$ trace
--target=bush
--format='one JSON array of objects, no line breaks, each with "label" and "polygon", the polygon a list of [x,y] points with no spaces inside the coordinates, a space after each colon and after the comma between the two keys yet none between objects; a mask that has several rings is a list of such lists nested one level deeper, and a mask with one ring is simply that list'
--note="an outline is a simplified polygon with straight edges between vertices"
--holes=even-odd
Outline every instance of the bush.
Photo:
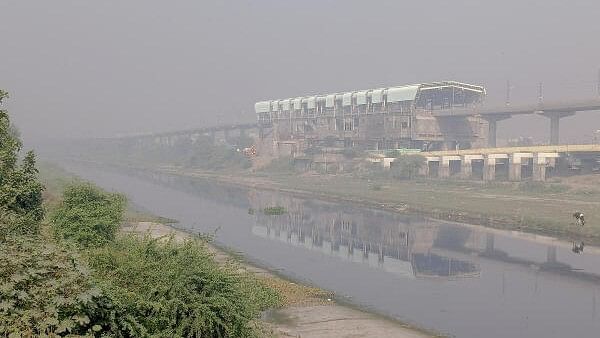
[{"label": "bush", "polygon": [[419,169],[426,165],[426,161],[425,157],[419,154],[413,154],[409,155],[403,155],[396,158],[392,164],[390,170],[392,178],[403,179],[411,179],[415,177],[418,173]]},{"label": "bush", "polygon": [[55,233],[60,237],[71,240],[84,247],[103,245],[113,240],[118,229],[121,224],[126,203],[125,197],[119,194],[108,193],[89,183],[75,183],[66,187],[63,196],[63,200],[53,213],[51,219]]},{"label": "bush", "polygon": [[286,213],[287,213],[287,211],[284,207],[280,206],[275,206],[273,207],[267,207],[263,209],[263,213],[266,215],[282,215]]},{"label": "bush", "polygon": [[262,310],[278,303],[277,295],[251,277],[236,273],[231,269],[218,266],[204,244],[199,241],[188,241],[182,244],[176,242],[172,239],[165,241],[125,236],[117,239],[109,245],[93,250],[90,255],[90,263],[103,290],[115,305],[116,317],[118,321],[118,332],[125,332],[128,336],[197,337],[246,337],[255,334],[250,322],[259,316]]},{"label": "bush", "polygon": [[105,331],[108,325],[110,307],[98,288],[91,281],[88,268],[75,252],[52,243],[49,238],[40,238],[20,235],[10,236],[0,246],[0,336],[44,336],[62,336],[70,334],[90,334]]}]

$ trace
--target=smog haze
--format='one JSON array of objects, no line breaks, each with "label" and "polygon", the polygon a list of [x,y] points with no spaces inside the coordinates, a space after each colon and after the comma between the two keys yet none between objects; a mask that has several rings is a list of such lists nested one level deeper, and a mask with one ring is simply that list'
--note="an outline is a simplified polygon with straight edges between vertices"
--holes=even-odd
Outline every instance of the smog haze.
[{"label": "smog haze", "polygon": [[[597,94],[598,70],[600,66],[599,24],[600,2],[594,1],[360,1],[114,1],[7,1],[0,3],[0,30],[2,34],[2,56],[0,60],[0,77],[3,87],[12,94],[7,106],[24,137],[30,140],[63,137],[106,136],[173,130],[255,120],[254,101],[441,80],[452,80],[486,85],[488,102],[504,103],[507,80],[511,83],[511,100],[515,102],[536,102],[538,94],[538,82],[544,83],[544,100],[592,97]],[[547,138],[548,122],[540,116],[506,120],[499,126],[499,138],[531,135],[538,139]],[[561,138],[566,140],[584,137],[600,126],[600,116],[591,111],[564,120]],[[521,122],[536,121],[535,129]]]}]

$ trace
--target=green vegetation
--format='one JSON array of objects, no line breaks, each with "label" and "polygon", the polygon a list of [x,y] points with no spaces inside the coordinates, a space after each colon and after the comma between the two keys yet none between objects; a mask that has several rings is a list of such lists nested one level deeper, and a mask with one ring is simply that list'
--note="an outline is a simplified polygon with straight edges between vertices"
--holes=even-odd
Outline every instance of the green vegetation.
[{"label": "green vegetation", "polygon": [[254,332],[250,323],[259,316],[262,310],[277,304],[278,299],[275,293],[248,276],[235,273],[232,269],[219,267],[204,245],[197,241],[188,241],[182,244],[171,239],[163,241],[131,236],[119,237],[114,243],[93,251],[90,256],[90,263],[102,288],[115,307],[116,318],[120,318],[117,332],[127,332],[130,336],[193,337],[243,337],[252,336]]},{"label": "green vegetation", "polygon": [[[129,337],[251,337],[259,334],[255,321],[263,310],[280,304],[280,295],[252,276],[241,273],[235,265],[219,266],[204,241],[197,239],[178,242],[171,238],[150,239],[118,233],[126,205],[126,199],[118,194],[108,193],[91,184],[76,180],[55,182],[48,186],[63,191],[63,197],[45,205],[50,208],[48,223],[43,222],[42,194],[43,186],[38,180],[33,153],[27,153],[21,165],[17,164],[20,142],[9,122],[7,113],[2,111],[0,129],[0,227],[0,336],[12,337],[33,336],[59,337],[66,336]],[[55,191],[44,196],[57,196]],[[49,175],[60,176],[57,170]],[[0,92],[0,100],[7,96]]]},{"label": "green vegetation", "polygon": [[169,142],[159,139],[141,146],[134,141],[126,138],[109,141],[100,141],[90,140],[76,144],[66,144],[61,147],[60,153],[82,160],[114,164],[122,166],[151,167],[166,165],[170,166],[174,165],[191,169],[214,170],[235,170],[246,169],[251,166],[250,160],[240,151],[252,143],[252,139],[245,136],[228,139],[226,143],[220,143],[207,135],[197,135],[196,139],[176,139]]},{"label": "green vegetation", "polygon": [[92,280],[87,265],[75,251],[58,244],[48,234],[40,234],[36,236],[9,235],[0,247],[0,335],[12,337],[43,336],[56,337],[56,336],[93,334],[97,331],[105,331],[111,309],[105,298]]},{"label": "green vegetation", "polygon": [[[20,165],[18,159],[22,146],[15,128],[11,125],[7,111],[0,109],[0,228],[0,238],[4,238],[8,234],[13,232],[30,233],[37,233],[39,221],[44,218],[44,211],[42,205],[42,195],[43,187],[37,179],[38,172],[35,163],[35,156],[32,151],[27,152]],[[8,97],[7,93],[0,89],[0,106],[4,99]]]},{"label": "green vegetation", "polygon": [[296,169],[293,164],[292,159],[288,157],[283,157],[279,158],[273,159],[270,163],[263,167],[259,169],[259,173],[267,173],[265,174],[274,173],[287,173],[289,174],[296,173]]},{"label": "green vegetation", "polygon": [[393,178],[406,179],[412,179],[417,176],[419,170],[427,164],[424,156],[417,154],[413,154],[409,155],[402,155],[397,157],[392,164],[390,169],[390,173]]},{"label": "green vegetation", "polygon": [[51,216],[54,231],[58,236],[71,240],[84,247],[93,247],[103,245],[114,240],[117,231],[121,224],[126,200],[124,196],[117,194],[105,192],[89,183],[70,184],[64,191],[62,202],[54,211]]},{"label": "green vegetation", "polygon": [[276,215],[282,215],[286,213],[287,213],[287,211],[284,207],[280,206],[276,206],[272,207],[267,207],[263,209],[263,214],[271,216]]}]

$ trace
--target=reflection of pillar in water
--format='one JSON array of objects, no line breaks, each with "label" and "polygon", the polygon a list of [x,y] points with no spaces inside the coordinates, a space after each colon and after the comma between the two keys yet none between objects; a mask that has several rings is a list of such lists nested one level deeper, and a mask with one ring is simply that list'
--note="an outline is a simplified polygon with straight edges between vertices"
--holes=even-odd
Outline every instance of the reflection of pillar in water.
[{"label": "reflection of pillar in water", "polygon": [[348,255],[353,255],[354,249],[354,239],[352,238],[350,238],[348,242]]},{"label": "reflection of pillar in water", "polygon": [[492,233],[486,233],[486,245],[485,252],[489,254],[493,253],[494,251],[494,234]]},{"label": "reflection of pillar in water", "polygon": [[382,246],[381,242],[378,247],[378,262],[383,265],[384,259],[383,244]]},{"label": "reflection of pillar in water", "polygon": [[547,262],[550,263],[556,263],[557,261],[557,247],[555,246],[549,246],[547,249]]},{"label": "reflection of pillar in water", "polygon": [[501,290],[503,297],[505,294],[505,290],[506,282],[505,277],[505,273],[503,270],[502,275],[502,292]]},{"label": "reflection of pillar in water", "polygon": [[298,230],[298,234],[299,242],[301,243],[305,243],[305,235],[302,227],[299,227]]},{"label": "reflection of pillar in water", "polygon": [[336,252],[340,251],[339,250],[339,245],[340,245],[338,236],[333,235],[331,239],[332,245],[332,250]]},{"label": "reflection of pillar in water", "polygon": [[363,258],[368,258],[368,254],[369,254],[367,245],[364,241],[363,244]]},{"label": "reflection of pillar in water", "polygon": [[595,319],[596,315],[596,290],[593,291],[592,304],[592,319]]}]

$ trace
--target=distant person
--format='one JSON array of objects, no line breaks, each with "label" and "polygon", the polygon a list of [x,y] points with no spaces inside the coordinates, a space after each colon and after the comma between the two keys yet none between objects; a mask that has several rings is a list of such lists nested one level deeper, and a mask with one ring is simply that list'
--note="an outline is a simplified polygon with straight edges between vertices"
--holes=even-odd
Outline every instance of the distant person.
[{"label": "distant person", "polygon": [[584,214],[581,212],[575,212],[573,215],[573,216],[576,220],[578,225],[582,226],[586,225],[585,224]]}]

